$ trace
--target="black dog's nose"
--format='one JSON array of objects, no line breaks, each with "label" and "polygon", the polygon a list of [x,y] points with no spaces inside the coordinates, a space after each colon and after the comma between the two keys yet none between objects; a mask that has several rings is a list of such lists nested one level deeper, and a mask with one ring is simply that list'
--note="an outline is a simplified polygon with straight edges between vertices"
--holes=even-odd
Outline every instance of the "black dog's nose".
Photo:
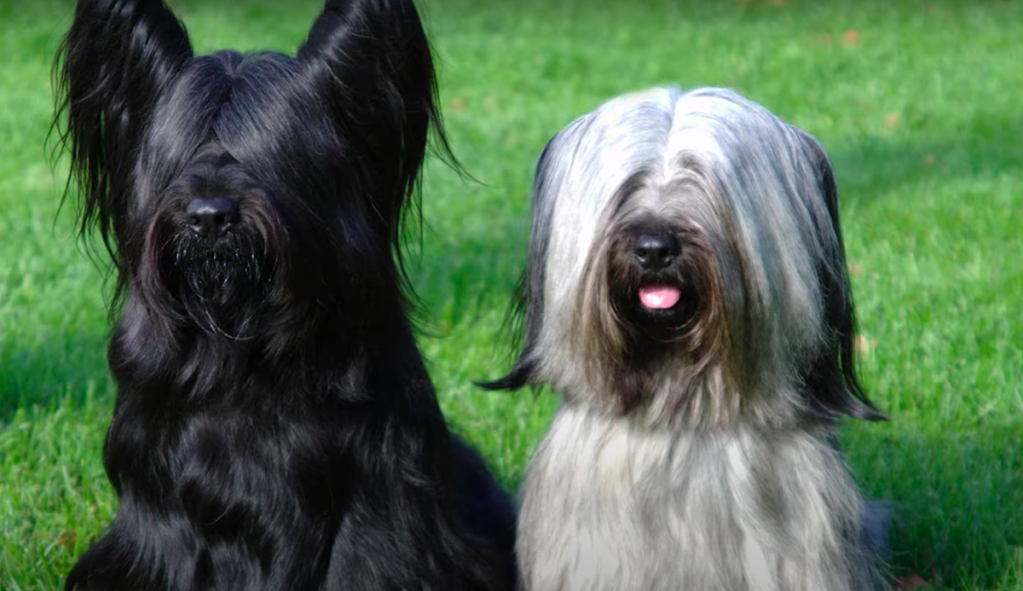
[{"label": "black dog's nose", "polygon": [[650,270],[657,270],[667,267],[679,253],[680,249],[678,241],[672,236],[657,234],[642,234],[636,241],[634,247],[634,254],[643,268]]},{"label": "black dog's nose", "polygon": [[219,198],[202,198],[192,200],[188,205],[186,211],[188,224],[195,233],[206,236],[216,236],[227,230],[238,218],[238,210],[236,204],[231,199]]}]

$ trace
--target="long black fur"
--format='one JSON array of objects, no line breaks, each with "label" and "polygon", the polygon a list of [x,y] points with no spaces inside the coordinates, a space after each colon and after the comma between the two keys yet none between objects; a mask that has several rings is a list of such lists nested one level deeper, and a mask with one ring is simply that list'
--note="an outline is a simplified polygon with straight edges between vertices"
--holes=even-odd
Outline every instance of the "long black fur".
[{"label": "long black fur", "polygon": [[[504,590],[513,588],[514,517],[511,505],[474,452],[450,435],[414,340],[400,246],[407,212],[416,212],[417,181],[431,127],[446,150],[437,110],[431,53],[414,6],[407,0],[329,0],[296,56],[226,51],[194,57],[185,29],[161,0],[81,0],[56,61],[61,140],[70,153],[83,235],[97,231],[114,259],[117,281],[109,364],[118,386],[117,404],[104,449],[104,465],[120,501],[111,527],[78,561],[67,578],[66,590],[206,591],[221,590]],[[185,209],[194,199],[230,198],[241,216],[224,234],[213,238],[192,232]]]}]

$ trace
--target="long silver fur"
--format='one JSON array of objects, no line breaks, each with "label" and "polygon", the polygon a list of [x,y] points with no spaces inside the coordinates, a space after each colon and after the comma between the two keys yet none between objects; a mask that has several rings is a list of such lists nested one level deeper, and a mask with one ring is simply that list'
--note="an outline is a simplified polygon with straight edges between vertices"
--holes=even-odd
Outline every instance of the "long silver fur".
[{"label": "long silver fur", "polygon": [[[550,384],[565,400],[531,462],[523,487],[517,550],[523,590],[530,591],[846,591],[872,589],[879,581],[875,546],[861,529],[866,509],[833,438],[837,414],[814,406],[819,394],[811,391],[815,362],[834,354],[835,327],[829,324],[827,307],[849,295],[836,206],[826,193],[831,171],[824,149],[812,137],[730,90],[659,88],[615,98],[569,125],[551,141],[538,161],[533,193],[533,224],[524,290],[526,345],[510,377],[495,387]],[[708,305],[701,309],[700,342],[656,362],[642,394],[618,391],[632,382],[613,379],[632,369],[616,357],[630,342],[626,323],[607,302],[614,277],[606,264],[617,232],[633,217],[664,220],[682,229],[701,253]],[[865,418],[875,416],[870,401],[847,392],[846,409],[858,409]]]}]

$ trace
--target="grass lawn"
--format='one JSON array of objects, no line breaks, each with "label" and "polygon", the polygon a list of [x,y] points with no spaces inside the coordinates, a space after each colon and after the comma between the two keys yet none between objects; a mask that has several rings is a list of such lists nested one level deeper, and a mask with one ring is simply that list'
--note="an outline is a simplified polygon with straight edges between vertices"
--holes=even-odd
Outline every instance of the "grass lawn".
[{"label": "grass lawn", "polygon": [[[552,133],[612,95],[662,83],[731,86],[816,135],[828,147],[836,168],[863,341],[861,370],[868,392],[893,419],[885,424],[851,424],[841,434],[857,479],[867,494],[896,501],[899,513],[891,567],[900,575],[916,573],[937,588],[1023,591],[1023,119],[1020,109],[1023,84],[1023,3],[1006,1],[672,0],[423,0],[421,6],[439,58],[443,104],[454,150],[480,183],[468,183],[435,162],[427,168],[424,205],[428,228],[414,273],[435,335],[420,339],[447,414],[460,430],[485,453],[504,484],[513,490],[557,403],[551,395],[484,393],[471,380],[497,376],[510,362],[500,322],[523,259],[527,223],[527,191],[533,160]],[[64,168],[50,169],[44,145],[52,109],[49,62],[71,13],[71,0],[0,0],[0,582],[3,591],[51,590],[114,513],[116,503],[101,466],[100,450],[114,397],[105,364],[107,280],[76,243],[71,207],[58,215]],[[200,52],[222,47],[295,49],[319,7],[319,0],[173,0]]]}]

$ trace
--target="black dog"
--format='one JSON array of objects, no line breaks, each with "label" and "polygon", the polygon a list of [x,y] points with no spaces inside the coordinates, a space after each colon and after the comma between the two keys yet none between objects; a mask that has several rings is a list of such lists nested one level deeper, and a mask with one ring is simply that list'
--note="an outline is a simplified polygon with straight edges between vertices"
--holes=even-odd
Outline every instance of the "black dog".
[{"label": "black dog", "polygon": [[450,436],[414,340],[400,246],[406,214],[413,211],[418,176],[431,127],[447,151],[435,104],[435,83],[430,50],[415,9],[408,0],[330,0],[295,58],[274,53],[193,55],[185,30],[161,0],[81,0],[58,56],[59,117],[67,117],[61,141],[72,153],[72,175],[81,190],[82,233],[97,229],[115,261],[118,281],[109,362],[120,391],[104,450],[105,467],[120,500],[114,523],[72,569],[65,587],[82,590],[500,590],[513,588],[514,516],[510,505],[477,456]]}]

